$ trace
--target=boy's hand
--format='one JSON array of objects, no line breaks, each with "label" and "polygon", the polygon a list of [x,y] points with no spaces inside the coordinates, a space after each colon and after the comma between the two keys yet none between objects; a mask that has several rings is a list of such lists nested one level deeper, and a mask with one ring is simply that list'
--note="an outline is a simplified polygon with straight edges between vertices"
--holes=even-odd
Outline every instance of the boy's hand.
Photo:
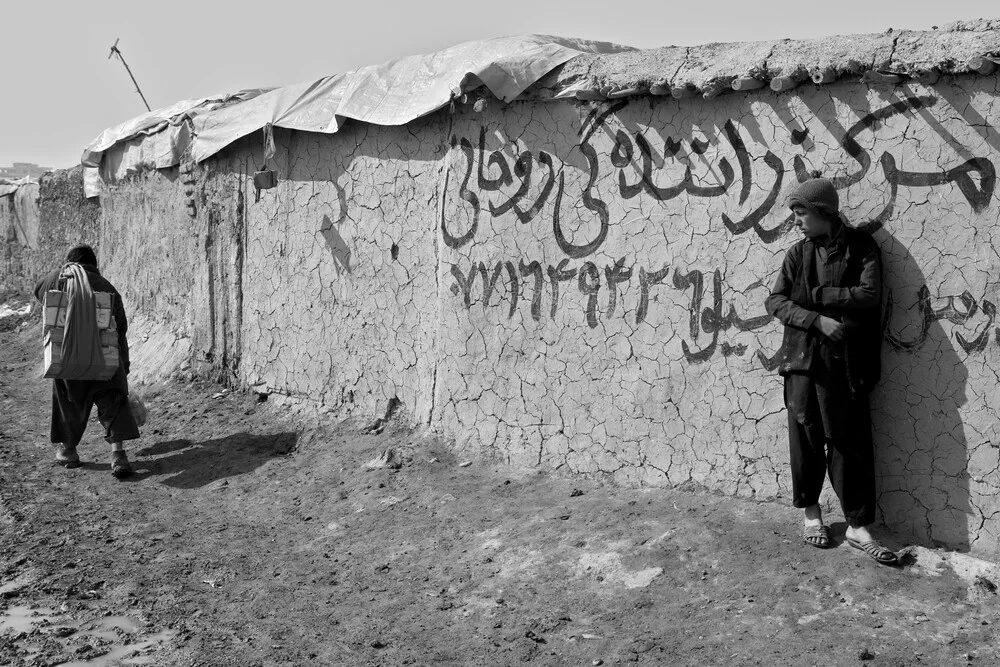
[{"label": "boy's hand", "polygon": [[814,322],[815,326],[819,329],[821,333],[834,342],[842,342],[845,336],[845,328],[843,324],[831,318],[820,315]]}]

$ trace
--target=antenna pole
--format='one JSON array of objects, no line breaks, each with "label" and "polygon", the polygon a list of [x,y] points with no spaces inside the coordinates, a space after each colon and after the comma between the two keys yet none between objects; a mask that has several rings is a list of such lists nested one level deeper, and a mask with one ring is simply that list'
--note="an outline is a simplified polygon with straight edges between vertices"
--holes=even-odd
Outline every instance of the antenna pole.
[{"label": "antenna pole", "polygon": [[118,57],[124,66],[130,77],[136,89],[148,111],[152,111],[127,63],[124,58],[122,53],[118,47],[118,43],[120,38],[116,38],[115,42],[111,47],[108,59],[111,59],[114,55]]}]

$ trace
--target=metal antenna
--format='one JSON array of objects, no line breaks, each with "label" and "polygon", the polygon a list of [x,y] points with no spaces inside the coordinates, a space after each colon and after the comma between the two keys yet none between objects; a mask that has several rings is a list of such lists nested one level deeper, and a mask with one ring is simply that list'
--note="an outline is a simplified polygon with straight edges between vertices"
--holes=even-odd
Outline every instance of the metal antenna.
[{"label": "metal antenna", "polygon": [[116,38],[115,43],[111,46],[108,58],[110,60],[113,56],[117,56],[120,59],[127,71],[136,89],[136,91],[142,99],[148,111],[152,111],[127,63],[124,58],[122,53],[118,47],[118,43],[121,38]]}]

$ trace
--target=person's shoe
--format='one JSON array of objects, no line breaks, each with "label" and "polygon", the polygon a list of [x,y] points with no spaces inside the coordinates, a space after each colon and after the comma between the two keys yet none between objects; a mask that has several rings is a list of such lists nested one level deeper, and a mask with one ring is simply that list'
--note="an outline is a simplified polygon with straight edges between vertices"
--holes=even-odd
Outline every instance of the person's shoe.
[{"label": "person's shoe", "polygon": [[803,538],[805,543],[815,547],[824,549],[829,548],[830,544],[829,528],[825,525],[819,524],[810,524],[804,526],[804,531]]},{"label": "person's shoe", "polygon": [[121,479],[131,476],[135,471],[129,461],[125,452],[116,452],[112,454],[111,471],[116,478]]},{"label": "person's shoe", "polygon": [[885,565],[899,565],[899,560],[896,554],[874,540],[866,541],[860,541],[847,537],[845,539],[848,544],[854,548],[862,551],[869,557],[879,563]]},{"label": "person's shoe", "polygon": [[75,446],[58,445],[54,459],[56,463],[66,468],[76,468],[82,465]]}]

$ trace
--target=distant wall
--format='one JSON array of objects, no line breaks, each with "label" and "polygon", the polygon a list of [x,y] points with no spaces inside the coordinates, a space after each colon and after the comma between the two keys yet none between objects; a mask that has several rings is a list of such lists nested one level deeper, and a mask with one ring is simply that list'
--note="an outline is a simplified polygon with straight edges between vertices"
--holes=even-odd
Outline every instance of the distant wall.
[{"label": "distant wall", "polygon": [[457,445],[503,461],[615,476],[626,483],[662,485],[693,483],[743,497],[789,496],[785,418],[780,381],[773,371],[782,331],[761,306],[787,249],[797,238],[783,204],[784,194],[812,168],[836,179],[847,218],[872,230],[883,251],[888,295],[882,382],[873,394],[881,519],[921,540],[995,556],[1000,545],[1000,329],[995,316],[1000,297],[1000,208],[995,170],[1000,161],[998,79],[963,77],[934,85],[871,89],[855,83],[689,100],[648,97],[602,103],[494,102],[482,113],[464,105],[395,129],[351,123],[334,136],[276,131],[278,187],[255,194],[249,179],[262,160],[260,136],[248,137],[202,165],[148,174],[109,187],[102,201],[104,238],[116,240],[115,265],[136,308],[190,337],[192,358],[259,390],[303,399],[339,414],[378,415],[396,397],[415,420],[455,438]]},{"label": "distant wall", "polygon": [[22,279],[23,271],[21,265],[21,250],[22,244],[19,239],[16,228],[16,220],[13,205],[13,196],[0,196],[0,235],[3,239],[2,254],[0,258],[0,293],[7,291],[20,291],[15,288],[15,283],[19,285]]},{"label": "distant wall", "polygon": [[38,278],[62,263],[69,248],[76,243],[95,243],[99,236],[100,203],[96,200],[87,200],[83,195],[81,169],[55,171],[42,176],[37,186],[30,186],[32,195],[37,192],[37,209],[28,213],[23,209],[29,204],[15,195],[0,196],[0,236],[4,239],[0,255],[0,292],[9,291],[30,295]]}]

